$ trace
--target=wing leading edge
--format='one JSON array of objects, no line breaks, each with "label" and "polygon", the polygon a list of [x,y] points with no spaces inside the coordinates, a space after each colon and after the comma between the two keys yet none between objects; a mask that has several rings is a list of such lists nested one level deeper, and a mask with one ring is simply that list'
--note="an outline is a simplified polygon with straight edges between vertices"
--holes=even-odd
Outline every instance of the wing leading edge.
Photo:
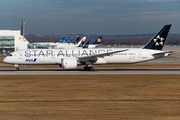
[{"label": "wing leading edge", "polygon": [[113,51],[111,52],[98,54],[94,55],[86,56],[78,57],[79,61],[82,62],[87,62],[93,60],[97,60],[99,58],[106,57],[104,56],[109,56],[115,53],[127,51],[129,49],[123,49],[121,50]]}]

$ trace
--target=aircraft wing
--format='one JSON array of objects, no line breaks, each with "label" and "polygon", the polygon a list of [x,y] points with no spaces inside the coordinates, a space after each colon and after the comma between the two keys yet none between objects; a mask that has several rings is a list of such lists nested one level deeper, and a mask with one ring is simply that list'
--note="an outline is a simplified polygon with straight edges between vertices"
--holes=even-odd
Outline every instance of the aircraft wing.
[{"label": "aircraft wing", "polygon": [[123,50],[119,50],[106,53],[99,54],[87,56],[78,57],[78,58],[80,62],[84,62],[92,60],[95,60],[99,57],[109,56],[115,53],[127,51],[129,49],[121,49]]}]

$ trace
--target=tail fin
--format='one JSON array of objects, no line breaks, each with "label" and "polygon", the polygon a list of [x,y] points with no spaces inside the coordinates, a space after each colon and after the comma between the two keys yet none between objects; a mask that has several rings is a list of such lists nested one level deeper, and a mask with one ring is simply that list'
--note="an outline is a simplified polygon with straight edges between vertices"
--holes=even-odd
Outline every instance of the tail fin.
[{"label": "tail fin", "polygon": [[67,38],[63,37],[61,40],[62,43],[67,43],[67,40],[66,42]]},{"label": "tail fin", "polygon": [[158,50],[162,50],[163,47],[166,40],[166,38],[170,29],[171,25],[170,23],[169,25],[165,25],[151,40],[142,48],[145,49],[151,49]]},{"label": "tail fin", "polygon": [[101,44],[102,40],[103,37],[101,36],[99,37],[95,40],[93,44]]},{"label": "tail fin", "polygon": [[62,43],[65,38],[66,37],[62,37],[62,39],[61,39],[57,42]]},{"label": "tail fin", "polygon": [[73,39],[74,38],[70,38],[67,42],[68,43],[72,43]]},{"label": "tail fin", "polygon": [[80,38],[79,36],[75,41],[75,45],[76,44],[79,42]]},{"label": "tail fin", "polygon": [[85,42],[83,41],[77,46],[79,47],[83,47]]},{"label": "tail fin", "polygon": [[[77,46],[79,47],[81,44],[85,42],[86,38],[87,37],[83,37],[78,43]],[[82,46],[81,45],[81,47],[82,47]]]},{"label": "tail fin", "polygon": [[88,42],[81,48],[88,48],[89,44],[89,40]]}]

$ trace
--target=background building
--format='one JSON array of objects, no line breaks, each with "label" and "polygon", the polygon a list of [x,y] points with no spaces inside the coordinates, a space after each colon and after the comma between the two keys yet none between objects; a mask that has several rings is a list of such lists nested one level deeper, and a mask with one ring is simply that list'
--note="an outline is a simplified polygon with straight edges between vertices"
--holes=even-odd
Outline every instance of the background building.
[{"label": "background building", "polygon": [[20,30],[0,30],[0,54],[7,54],[13,51],[19,50],[22,49],[27,49],[27,45],[29,42],[21,35],[20,34]]}]

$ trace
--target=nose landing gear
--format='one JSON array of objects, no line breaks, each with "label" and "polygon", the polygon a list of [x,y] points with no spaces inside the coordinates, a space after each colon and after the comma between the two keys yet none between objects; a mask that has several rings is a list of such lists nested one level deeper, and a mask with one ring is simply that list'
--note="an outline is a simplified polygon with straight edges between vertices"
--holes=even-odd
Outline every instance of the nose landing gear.
[{"label": "nose landing gear", "polygon": [[20,69],[18,65],[18,64],[13,65],[16,67],[16,71],[19,71]]}]

